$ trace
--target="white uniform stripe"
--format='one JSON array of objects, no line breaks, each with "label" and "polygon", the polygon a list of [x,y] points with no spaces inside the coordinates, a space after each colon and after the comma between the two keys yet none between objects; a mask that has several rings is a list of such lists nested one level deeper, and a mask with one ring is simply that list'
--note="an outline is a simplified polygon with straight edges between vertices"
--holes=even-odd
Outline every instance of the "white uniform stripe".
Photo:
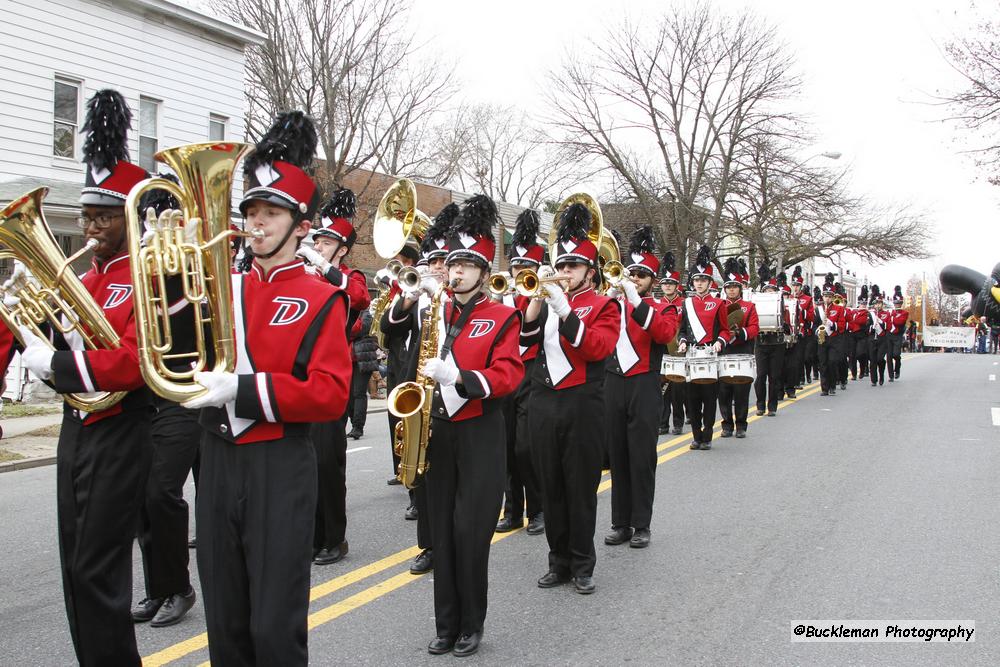
[{"label": "white uniform stripe", "polygon": [[648,329],[651,324],[653,317],[654,313],[652,308],[649,307],[646,320],[642,327],[644,330],[648,330]]},{"label": "white uniform stripe", "polygon": [[573,348],[579,347],[580,343],[581,344],[584,333],[585,326],[582,321],[580,321],[577,335],[575,339],[572,344]]},{"label": "white uniform stripe", "polygon": [[689,324],[695,338],[692,344],[700,344],[703,339],[707,336],[707,332],[697,315],[694,305],[694,301],[692,297],[685,298],[685,309]]},{"label": "white uniform stripe", "polygon": [[483,398],[487,398],[492,394],[491,387],[489,383],[483,374],[478,371],[472,371],[479,379],[484,389],[485,393]]},{"label": "white uniform stripe", "polygon": [[342,273],[342,277],[341,281],[340,288],[346,290],[349,281],[349,277],[347,273]]},{"label": "white uniform stripe", "polygon": [[96,391],[93,379],[88,371],[86,363],[86,357],[83,351],[78,350],[73,352],[74,358],[78,372],[86,392],[91,393]]},{"label": "white uniform stripe", "polygon": [[267,377],[266,373],[256,373],[255,378],[258,396],[265,419],[269,422],[277,422],[274,414],[268,390]]}]

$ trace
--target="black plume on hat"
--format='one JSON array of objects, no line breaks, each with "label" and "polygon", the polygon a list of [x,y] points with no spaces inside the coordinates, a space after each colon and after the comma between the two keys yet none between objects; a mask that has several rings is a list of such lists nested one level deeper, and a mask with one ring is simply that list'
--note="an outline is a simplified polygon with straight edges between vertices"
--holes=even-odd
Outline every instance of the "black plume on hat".
[{"label": "black plume on hat", "polygon": [[902,289],[900,285],[896,285],[894,288],[894,299],[898,299],[902,301],[903,297]]},{"label": "black plume on hat", "polygon": [[590,210],[583,203],[574,203],[566,208],[562,213],[560,217],[557,238],[558,241],[564,243],[573,239],[587,239],[592,217]]},{"label": "black plume on hat", "polygon": [[356,214],[356,198],[354,193],[350,189],[344,188],[340,188],[333,193],[330,198],[320,211],[321,217],[350,219]]},{"label": "black plume on hat", "polygon": [[793,271],[792,275],[793,279],[797,279],[802,277],[802,270],[801,266],[796,266]]},{"label": "black plume on hat", "polygon": [[117,90],[105,89],[96,93],[87,103],[86,119],[82,131],[87,134],[83,149],[83,162],[98,170],[111,168],[120,161],[127,161],[129,157],[127,137],[132,117],[131,111],[123,96]]},{"label": "black plume on hat", "polygon": [[619,248],[623,247],[624,244],[622,236],[619,230],[615,229],[608,229],[615,240]]},{"label": "black plume on hat", "polygon": [[859,296],[859,302],[868,300],[869,293],[869,289],[867,285],[862,285]]},{"label": "black plume on hat", "polygon": [[723,269],[725,276],[727,279],[731,276],[735,276],[738,278],[741,272],[740,270],[739,261],[733,257],[728,257],[725,262]]},{"label": "black plume on hat", "polygon": [[281,161],[306,169],[311,165],[318,143],[317,133],[312,119],[299,109],[280,113],[270,128],[256,145],[256,149],[246,160],[245,170],[249,172],[261,165]]},{"label": "black plume on hat", "polygon": [[834,285],[835,283],[835,277],[833,273],[829,271],[826,275],[825,280],[825,286]]},{"label": "black plume on hat", "polygon": [[487,238],[494,241],[493,228],[499,221],[499,214],[495,203],[486,195],[480,194],[468,199],[463,205],[452,229],[452,234],[464,233],[470,236]]},{"label": "black plume on hat", "polygon": [[[146,191],[140,199],[138,206],[138,211],[144,221],[147,209],[152,208],[157,216],[168,210],[180,209],[180,204],[177,199],[164,188],[155,188]],[[179,178],[173,174],[160,174],[158,177],[172,182],[179,185]]]},{"label": "black plume on hat", "polygon": [[787,274],[783,271],[778,274],[776,279],[776,283],[778,287],[783,287],[787,285]]},{"label": "black plume on hat", "polygon": [[872,284],[870,291],[870,299],[873,300],[882,296],[880,288],[877,284]]},{"label": "black plume on hat", "polygon": [[766,260],[760,263],[758,270],[758,279],[760,284],[763,285],[767,284],[771,277],[771,272]]},{"label": "black plume on hat", "polygon": [[739,272],[742,276],[746,276],[749,280],[749,273],[748,268],[746,262],[743,258],[739,258],[738,263]]},{"label": "black plume on hat", "polygon": [[695,262],[695,269],[702,267],[708,267],[711,263],[711,251],[707,245],[702,245],[699,250]]},{"label": "black plume on hat", "polygon": [[434,250],[439,248],[433,241],[443,240],[447,242],[451,229],[460,213],[458,205],[454,203],[450,203],[441,210],[434,218],[431,225],[428,229],[421,244],[421,251],[425,253]]},{"label": "black plume on hat", "polygon": [[818,301],[822,299],[822,294],[819,286],[814,286],[813,291],[813,298]]},{"label": "black plume on hat", "polygon": [[509,251],[511,253],[516,246],[528,247],[538,243],[538,234],[540,226],[540,218],[538,212],[532,209],[525,209],[518,216],[515,222],[515,229],[511,241]]},{"label": "black plume on hat", "polygon": [[629,249],[629,254],[634,254],[655,253],[655,241],[653,235],[653,227],[646,225],[635,230],[630,238]]},{"label": "black plume on hat", "polygon": [[661,275],[669,275],[675,271],[676,261],[672,251],[668,251],[664,254],[661,266]]}]

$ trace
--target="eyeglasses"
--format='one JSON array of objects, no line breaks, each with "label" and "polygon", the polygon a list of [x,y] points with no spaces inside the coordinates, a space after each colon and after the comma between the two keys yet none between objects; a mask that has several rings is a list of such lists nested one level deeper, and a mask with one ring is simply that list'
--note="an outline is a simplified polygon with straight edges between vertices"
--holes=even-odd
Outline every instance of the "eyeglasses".
[{"label": "eyeglasses", "polygon": [[125,216],[121,213],[115,214],[101,214],[95,217],[90,217],[83,215],[77,218],[77,223],[80,229],[86,229],[92,224],[99,230],[108,229],[114,221]]}]

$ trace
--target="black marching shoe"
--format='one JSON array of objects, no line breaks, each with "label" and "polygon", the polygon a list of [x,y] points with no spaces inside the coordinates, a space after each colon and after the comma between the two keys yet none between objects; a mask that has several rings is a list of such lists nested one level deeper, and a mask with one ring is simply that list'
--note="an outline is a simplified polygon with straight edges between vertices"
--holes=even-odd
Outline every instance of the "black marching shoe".
[{"label": "black marching shoe", "polygon": [[649,529],[637,529],[631,538],[629,544],[630,548],[646,548],[650,542],[650,533]]},{"label": "black marching shoe", "polygon": [[391,486],[394,485],[400,485],[403,483],[397,478],[399,477],[394,477],[387,480],[386,484]]},{"label": "black marching shoe", "polygon": [[674,435],[678,435],[682,434],[683,430],[683,426],[675,426],[671,432]]},{"label": "black marching shoe", "polygon": [[596,585],[593,580],[593,576],[576,576],[573,580],[576,592],[585,595],[594,593],[596,589]]},{"label": "black marching shoe", "polygon": [[482,630],[471,634],[462,634],[454,644],[453,655],[457,657],[463,657],[475,654],[478,650],[483,634]]},{"label": "black marching shoe", "polygon": [[363,432],[361,429],[354,427],[347,435],[347,437],[357,440],[363,436]]},{"label": "black marching shoe", "polygon": [[737,429],[735,433],[735,437],[738,439],[746,438],[746,430],[744,429]]},{"label": "black marching shoe", "polygon": [[550,570],[537,580],[537,584],[539,588],[552,588],[571,581],[569,575],[560,573],[554,570]]},{"label": "black marching shoe", "polygon": [[773,417],[776,416],[776,411],[772,410],[771,410],[767,412],[767,416],[769,417]]},{"label": "black marching shoe", "polygon": [[820,395],[823,396],[828,396],[829,394],[827,390],[822,390]]},{"label": "black marching shoe", "polygon": [[632,529],[628,527],[612,527],[612,529],[605,537],[603,542],[607,545],[615,546],[627,542],[632,536]]},{"label": "black marching shoe", "polygon": [[894,378],[890,373],[889,377],[889,381],[890,383],[894,382]]},{"label": "black marching shoe", "polygon": [[690,451],[691,450],[698,450],[700,449],[700,445],[697,441],[693,441],[689,446]]},{"label": "black marching shoe", "polygon": [[138,623],[144,623],[152,620],[156,615],[166,598],[144,598],[134,606],[131,612],[133,622]]},{"label": "black marching shoe", "polygon": [[829,395],[833,396],[836,395],[836,390],[835,388],[831,388],[829,391]]},{"label": "black marching shoe", "polygon": [[418,516],[418,511],[415,505],[410,504],[406,509],[404,513],[404,518],[407,520],[417,520]]},{"label": "black marching shoe", "polygon": [[732,437],[733,435],[733,431],[734,430],[730,429],[723,428],[721,432],[721,437],[725,438]]},{"label": "black marching shoe", "polygon": [[410,567],[410,573],[417,575],[427,573],[433,569],[433,553],[431,549],[424,549],[414,560]]},{"label": "black marching shoe", "polygon": [[884,379],[882,380],[880,380],[878,384],[880,385],[878,386],[883,386],[884,384]]},{"label": "black marching shoe", "polygon": [[786,394],[787,398],[792,399],[796,399],[796,392],[793,388],[793,390],[786,392]]},{"label": "black marching shoe", "polygon": [[711,442],[704,442],[700,444],[700,449],[703,450],[710,450],[712,447]]},{"label": "black marching shoe", "polygon": [[186,594],[175,594],[167,597],[150,623],[150,627],[164,627],[171,626],[179,622],[193,606],[196,600],[196,595],[194,589],[190,587]]},{"label": "black marching shoe", "polygon": [[348,552],[348,543],[345,541],[338,546],[331,548],[325,548],[320,550],[313,559],[313,563],[317,565],[327,565],[336,563],[343,559]]},{"label": "black marching shoe", "polygon": [[538,535],[544,533],[545,527],[543,512],[540,512],[530,519],[525,532],[529,535]]},{"label": "black marching shoe", "polygon": [[519,517],[516,518],[505,516],[496,524],[495,532],[500,533],[506,533],[523,527],[523,519]]},{"label": "black marching shoe", "polygon": [[669,434],[670,433],[670,429],[669,425],[662,425],[658,427],[658,434],[661,435]]},{"label": "black marching shoe", "polygon": [[756,411],[756,415],[758,416],[762,416],[765,414],[765,410],[761,408],[758,408]]},{"label": "black marching shoe", "polygon": [[441,655],[451,652],[456,642],[455,638],[437,636],[428,644],[428,653],[435,655]]},{"label": "black marching shoe", "polygon": [[842,390],[846,390],[848,388],[847,386],[847,382],[842,382],[841,384],[841,388]]}]

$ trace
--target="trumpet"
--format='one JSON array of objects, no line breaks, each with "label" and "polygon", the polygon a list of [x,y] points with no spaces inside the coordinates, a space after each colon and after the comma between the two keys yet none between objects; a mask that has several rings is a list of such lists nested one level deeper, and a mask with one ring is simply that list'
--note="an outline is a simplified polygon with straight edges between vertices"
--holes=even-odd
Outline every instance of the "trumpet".
[{"label": "trumpet", "polygon": [[491,294],[497,297],[501,297],[510,294],[514,292],[513,283],[510,273],[504,271],[492,274],[489,278],[487,286]]},{"label": "trumpet", "polygon": [[613,287],[619,287],[624,280],[628,279],[628,275],[625,270],[624,265],[618,260],[610,259],[603,264],[602,271],[602,278],[606,284]]},{"label": "trumpet", "polygon": [[514,288],[517,293],[528,298],[545,298],[545,291],[542,286],[546,283],[557,282],[565,282],[571,279],[566,276],[553,275],[542,277],[532,269],[525,269],[518,274],[514,281]]}]

